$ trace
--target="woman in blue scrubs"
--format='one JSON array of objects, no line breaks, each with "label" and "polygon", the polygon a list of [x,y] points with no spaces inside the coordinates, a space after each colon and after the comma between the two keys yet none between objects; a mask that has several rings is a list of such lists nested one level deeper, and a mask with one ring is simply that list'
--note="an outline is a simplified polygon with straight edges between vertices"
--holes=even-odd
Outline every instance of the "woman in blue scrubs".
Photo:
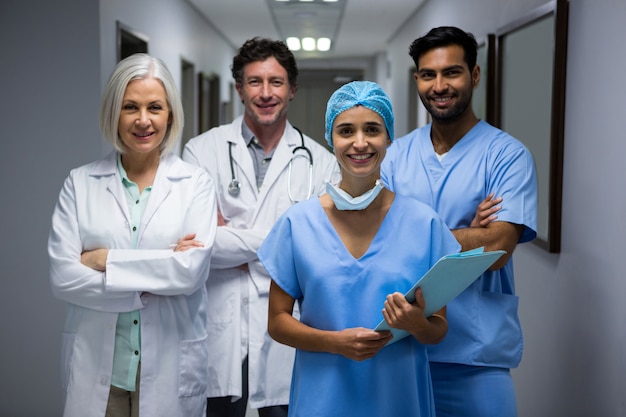
[{"label": "woman in blue scrubs", "polygon": [[[424,316],[425,300],[418,289],[415,303],[409,304],[403,295],[441,256],[460,251],[460,246],[446,225],[430,207],[418,201],[400,196],[383,187],[380,181],[380,165],[393,138],[393,115],[390,100],[380,87],[374,82],[353,82],[340,87],[329,99],[326,114],[326,139],[334,151],[343,176],[339,184],[327,184],[327,194],[293,205],[277,222],[259,250],[259,258],[273,279],[269,304],[269,333],[275,340],[296,348],[289,411],[290,416],[335,416],[358,415],[431,417],[435,415],[426,345],[441,342],[447,331],[445,308],[429,317]],[[412,335],[388,345],[392,334],[372,330],[383,317],[391,327],[407,331]],[[300,313],[299,321],[292,315],[297,300]]]}]

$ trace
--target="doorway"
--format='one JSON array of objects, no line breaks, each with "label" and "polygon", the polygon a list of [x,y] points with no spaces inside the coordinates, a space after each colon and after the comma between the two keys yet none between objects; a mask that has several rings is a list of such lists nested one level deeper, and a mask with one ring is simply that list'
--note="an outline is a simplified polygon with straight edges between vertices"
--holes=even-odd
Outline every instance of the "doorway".
[{"label": "doorway", "polygon": [[328,147],[324,137],[325,129],[325,115],[327,102],[333,92],[342,85],[355,80],[363,80],[364,72],[360,69],[334,69],[330,70],[300,70],[298,78],[298,89],[295,98],[291,101],[288,116],[290,123],[324,146]]},{"label": "doorway", "polygon": [[195,66],[190,62],[183,59],[181,61],[181,98],[183,106],[184,116],[184,124],[181,141],[181,150],[189,140],[198,134],[194,127],[196,126],[195,121]]},{"label": "doorway", "polygon": [[119,21],[116,22],[117,32],[117,56],[118,62],[131,55],[138,53],[148,53],[148,37],[133,30]]}]

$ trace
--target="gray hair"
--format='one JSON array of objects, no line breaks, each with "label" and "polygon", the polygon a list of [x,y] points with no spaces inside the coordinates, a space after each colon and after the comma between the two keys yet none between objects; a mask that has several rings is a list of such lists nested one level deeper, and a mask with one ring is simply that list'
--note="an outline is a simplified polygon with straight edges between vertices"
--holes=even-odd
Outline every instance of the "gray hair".
[{"label": "gray hair", "polygon": [[181,99],[172,76],[164,63],[159,59],[143,53],[139,53],[130,56],[119,62],[111,75],[103,94],[100,111],[100,128],[105,139],[112,144],[116,151],[123,153],[125,149],[124,145],[119,135],[119,121],[123,98],[127,87],[130,82],[138,79],[153,78],[159,80],[164,87],[168,104],[170,111],[171,121],[160,148],[162,154],[170,152],[174,147],[181,136],[184,123],[183,108]]}]

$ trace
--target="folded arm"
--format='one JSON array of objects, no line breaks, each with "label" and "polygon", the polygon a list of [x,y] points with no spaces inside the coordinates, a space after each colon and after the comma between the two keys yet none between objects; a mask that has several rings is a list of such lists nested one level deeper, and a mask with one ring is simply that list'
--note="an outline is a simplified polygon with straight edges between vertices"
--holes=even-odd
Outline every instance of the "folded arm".
[{"label": "folded arm", "polygon": [[[207,174],[198,179],[197,192],[185,216],[185,229],[190,229],[172,248],[154,249],[123,249],[103,247],[84,251],[77,213],[77,206],[72,177],[66,180],[53,215],[48,247],[50,262],[50,278],[54,295],[67,302],[100,311],[117,312],[133,311],[142,307],[141,293],[148,292],[160,295],[175,295],[192,293],[202,286],[208,277],[211,251],[217,227],[215,223],[206,220],[208,216],[216,216],[214,190]],[[200,239],[195,239],[196,231]]]},{"label": "folded arm", "polygon": [[490,270],[496,270],[501,268],[507,263],[513,252],[524,229],[524,225],[518,225],[498,220],[497,212],[502,208],[501,204],[503,200],[501,197],[494,197],[494,193],[490,193],[478,206],[474,217],[469,227],[453,229],[452,232],[462,247],[462,251],[470,250],[479,247],[484,247],[486,251],[501,250],[508,252],[500,258],[497,262],[493,264]]},{"label": "folded arm", "polygon": [[211,261],[213,269],[225,269],[237,267],[248,263],[257,259],[257,251],[263,242],[267,234],[267,231],[254,229],[237,229],[226,226],[218,227]]},{"label": "folded arm", "polygon": [[[192,294],[204,285],[209,275],[210,261],[217,230],[217,209],[213,184],[206,172],[198,178],[198,182],[193,189],[193,197],[185,213],[181,213],[183,236],[177,237],[176,244],[169,248],[159,249],[109,249],[106,267],[106,290],[112,292],[137,291],[147,292],[163,296]],[[158,223],[151,226],[158,228]]]},{"label": "folded arm", "polygon": [[139,292],[111,293],[105,291],[105,277],[104,268],[99,269],[90,267],[99,265],[106,261],[107,251],[103,250],[87,256],[85,262],[91,265],[87,267],[81,260],[83,250],[78,225],[73,177],[70,175],[65,181],[52,216],[52,223],[48,241],[49,273],[52,292],[56,297],[64,301],[94,310],[108,312],[124,312],[131,311],[141,308],[142,304]]},{"label": "folded arm", "polygon": [[506,264],[513,253],[525,226],[499,221],[495,221],[484,227],[474,227],[455,229],[451,231],[462,246],[462,250],[468,250],[483,246],[486,251],[501,250],[508,252],[492,265],[491,270],[496,270],[501,268]]}]

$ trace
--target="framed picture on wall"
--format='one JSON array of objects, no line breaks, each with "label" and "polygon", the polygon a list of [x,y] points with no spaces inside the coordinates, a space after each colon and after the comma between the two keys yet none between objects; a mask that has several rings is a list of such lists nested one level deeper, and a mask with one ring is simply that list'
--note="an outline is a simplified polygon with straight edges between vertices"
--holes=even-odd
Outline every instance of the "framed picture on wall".
[{"label": "framed picture on wall", "polygon": [[537,238],[534,242],[552,253],[560,252],[561,242],[563,143],[567,38],[567,23],[568,5],[567,0],[555,0],[497,31],[497,63],[498,79],[497,86],[496,125],[524,143],[532,153],[535,161],[538,185]]},{"label": "framed picture on wall", "polygon": [[476,64],[480,67],[480,80],[478,86],[474,89],[472,97],[472,107],[477,117],[491,124],[495,124],[495,105],[496,101],[495,97],[496,87],[496,39],[495,34],[488,34],[486,38],[478,41],[477,60]]}]

